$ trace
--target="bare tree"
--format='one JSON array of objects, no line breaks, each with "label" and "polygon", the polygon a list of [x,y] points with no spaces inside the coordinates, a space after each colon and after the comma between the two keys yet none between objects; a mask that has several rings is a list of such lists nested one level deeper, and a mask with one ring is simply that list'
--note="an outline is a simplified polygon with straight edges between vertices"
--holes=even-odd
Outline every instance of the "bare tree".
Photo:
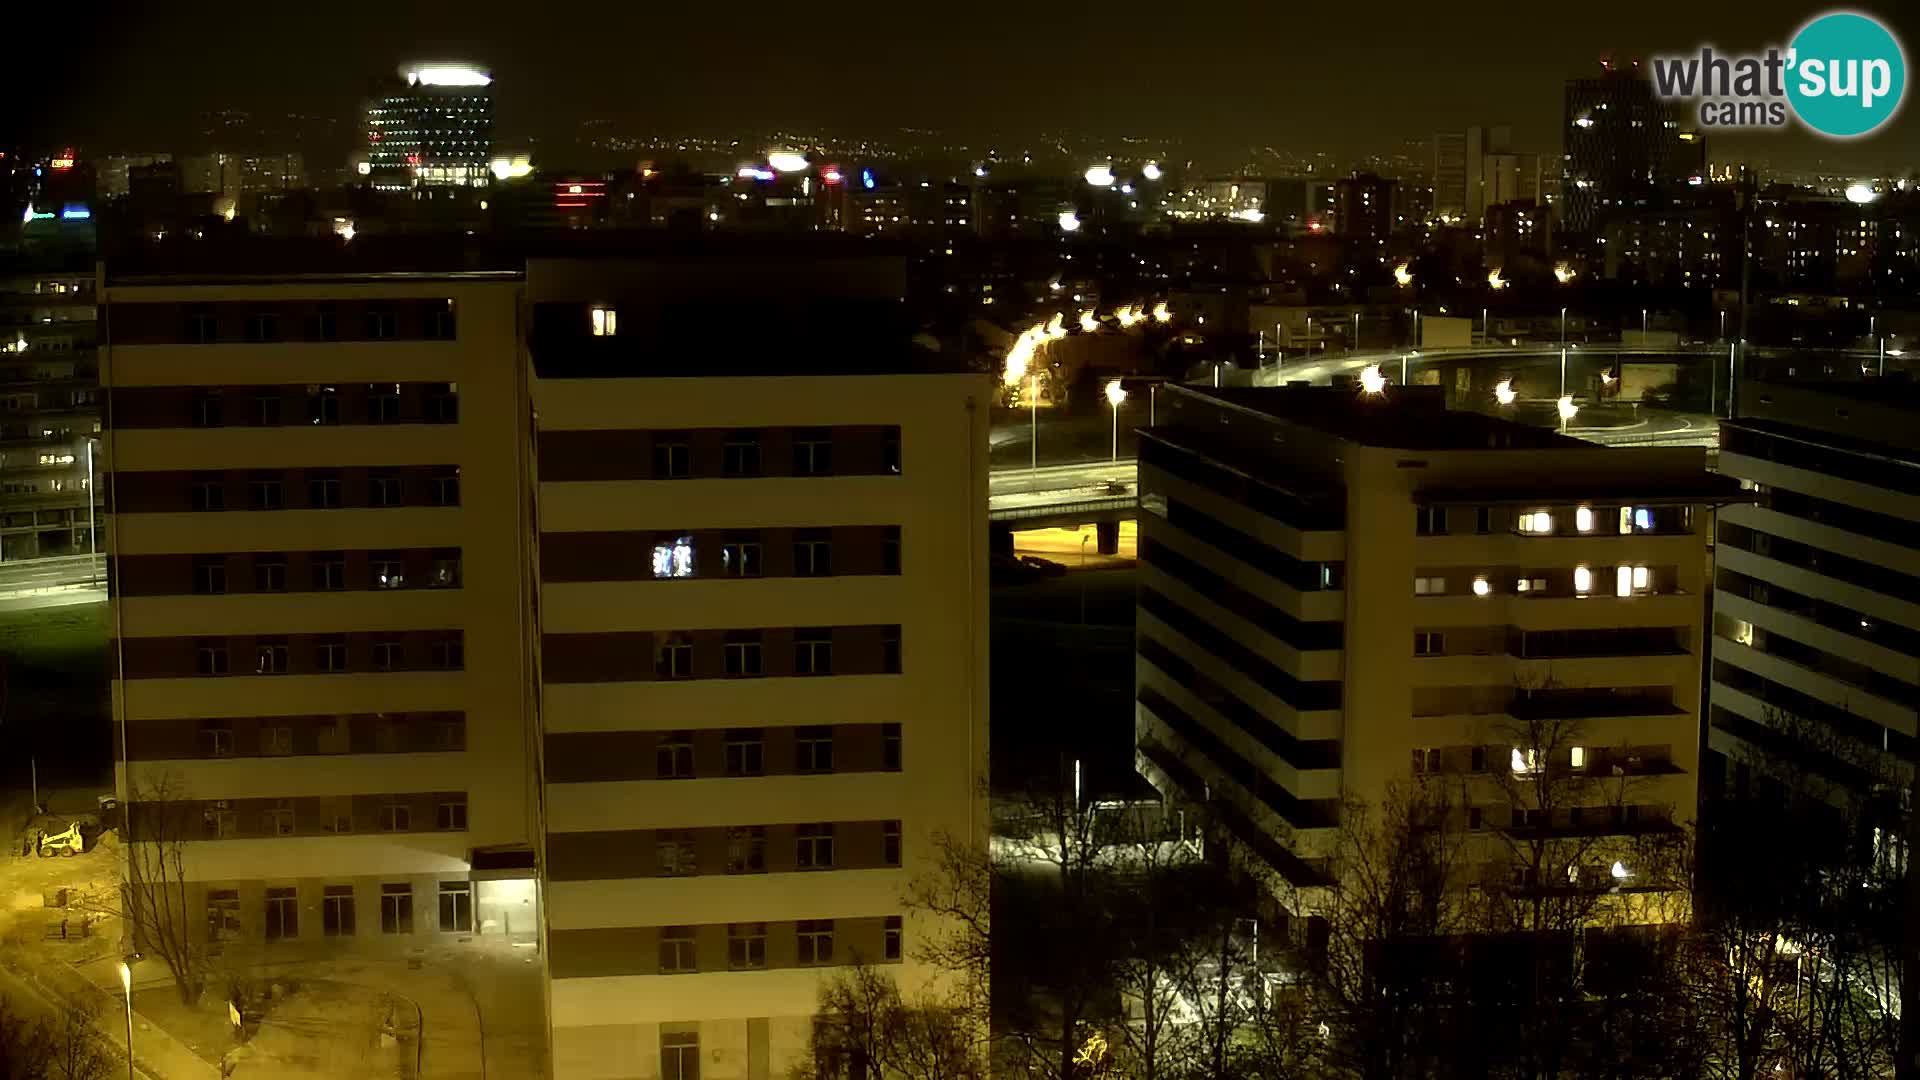
[{"label": "bare tree", "polygon": [[964,1009],[933,999],[906,1001],[891,974],[860,961],[822,984],[808,1058],[795,1067],[795,1080],[982,1080],[987,1074],[979,1042]]},{"label": "bare tree", "polygon": [[205,836],[206,825],[201,809],[174,775],[164,774],[143,784],[130,783],[120,876],[120,913],[138,951],[161,960],[167,967],[184,1004],[196,1004],[206,984],[208,969],[205,910],[193,904],[185,863],[188,844]]},{"label": "bare tree", "polygon": [[53,1057],[52,1034],[44,1021],[30,1020],[18,1012],[8,998],[0,996],[0,1080],[36,1080],[47,1075]]},{"label": "bare tree", "polygon": [[0,1080],[105,1080],[115,1061],[103,1046],[97,1024],[98,1006],[77,1000],[58,1004],[51,1016],[30,1020],[18,1012],[7,998],[0,996]]}]

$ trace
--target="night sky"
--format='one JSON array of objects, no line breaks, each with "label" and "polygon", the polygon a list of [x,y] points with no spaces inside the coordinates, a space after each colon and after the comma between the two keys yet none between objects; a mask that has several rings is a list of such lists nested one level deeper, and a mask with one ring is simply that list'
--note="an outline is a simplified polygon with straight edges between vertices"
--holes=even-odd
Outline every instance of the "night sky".
[{"label": "night sky", "polygon": [[[1824,5],[1755,0],[1737,6],[1668,0],[1612,0],[1584,4],[1347,0],[1300,3],[1218,0],[1186,6],[1128,0],[1089,5],[1000,0],[827,5],[581,4],[478,0],[452,4],[348,1],[256,5],[172,1],[35,7],[34,25],[13,51],[5,135],[79,143],[95,152],[165,150],[197,113],[215,109],[351,116],[372,79],[411,58],[469,58],[494,70],[502,138],[565,139],[581,119],[604,118],[629,131],[720,132],[781,126],[880,135],[902,126],[943,130],[965,140],[1014,139],[1045,131],[1180,138],[1199,146],[1265,145],[1346,156],[1397,149],[1407,140],[1476,122],[1512,124],[1518,148],[1557,153],[1562,80],[1594,69],[1597,56],[1696,51],[1704,43],[1735,50],[1780,43]],[[1906,170],[1920,163],[1920,123],[1910,105],[1893,125],[1860,144],[1834,144],[1783,134],[1712,143],[1716,160],[1738,147],[1781,164]],[[1920,17],[1911,5],[1892,19],[1914,56]],[[1889,18],[1901,4],[1865,3],[1854,7]]]}]

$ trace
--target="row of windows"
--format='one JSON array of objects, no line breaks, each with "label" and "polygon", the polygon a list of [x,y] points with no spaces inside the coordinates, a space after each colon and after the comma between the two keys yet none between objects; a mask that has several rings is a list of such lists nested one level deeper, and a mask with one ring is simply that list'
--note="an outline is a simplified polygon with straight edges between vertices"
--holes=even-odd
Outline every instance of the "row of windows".
[{"label": "row of windows", "polygon": [[[231,576],[251,587],[232,590],[259,593],[277,593],[291,591],[339,591],[347,589],[349,562],[346,552],[299,552],[308,574],[290,576],[288,555],[281,553],[247,553],[193,556],[191,564],[191,593],[199,595],[228,594]],[[399,551],[375,551],[367,553],[367,570],[362,588],[385,591],[411,588],[456,589],[462,584],[462,556],[459,548],[412,553]],[[419,573],[408,572],[410,564],[419,565]]]},{"label": "row of windows", "polygon": [[290,303],[270,306],[240,302],[199,304],[119,303],[111,307],[112,343],[121,345],[245,343],[419,340],[454,340],[456,333],[455,305],[451,299],[411,299],[386,301]]},{"label": "row of windows", "polygon": [[1510,524],[1511,531],[1524,535],[1652,535],[1690,532],[1692,513],[1690,506],[1581,506],[1568,508],[1523,510],[1517,513],[1485,506],[1469,508],[1460,507],[1426,506],[1416,507],[1416,535],[1441,536],[1465,529],[1465,518],[1470,511],[1473,534],[1487,535]]},{"label": "row of windows", "polygon": [[556,733],[546,736],[545,776],[550,783],[701,779],[902,770],[902,726],[898,723],[781,727],[575,733]]},{"label": "row of windows", "polygon": [[410,423],[450,424],[459,422],[458,385],[450,383],[409,384],[386,382],[348,385],[335,384],[202,388],[184,392],[168,389],[133,388],[113,391],[110,426],[120,429],[181,427],[217,428],[231,426],[269,427],[292,426],[383,425]]},{"label": "row of windows", "polygon": [[[347,488],[337,470],[307,470],[304,505],[290,507],[288,500],[289,482],[281,472],[255,472],[245,480],[245,509],[253,511],[274,511],[292,508],[311,509],[337,509],[351,507],[393,508],[419,501],[416,494],[409,491],[409,477],[399,468],[367,470],[363,501],[349,501]],[[228,504],[229,481],[223,474],[197,475],[190,481],[188,506],[195,512],[214,512],[240,508]],[[425,505],[447,507],[460,505],[459,467],[441,466],[425,479],[414,477],[414,483],[424,485]]]},{"label": "row of windows", "polygon": [[841,427],[705,430],[543,431],[539,441],[540,471],[542,480],[744,478],[771,476],[820,477],[843,475],[889,475],[901,473],[900,429],[897,425],[872,428]]},{"label": "row of windows", "polygon": [[1468,747],[1420,747],[1412,749],[1412,771],[1415,775],[1484,774],[1504,769],[1516,777],[1536,776],[1545,773],[1602,776],[1648,775],[1673,771],[1670,746],[1625,746],[1603,747],[1569,746],[1563,751],[1545,752],[1535,749],[1498,745],[1476,745]]},{"label": "row of windows", "polygon": [[[668,926],[660,928],[658,961],[661,974],[686,974],[723,969],[716,963],[703,964],[696,945],[697,936],[693,926]],[[753,970],[767,967],[768,923],[736,923],[727,925],[727,956],[724,970]],[[797,962],[804,967],[835,964],[835,919],[799,920],[792,924]],[[902,957],[902,917],[887,916],[883,928],[882,960],[897,961]],[[690,1080],[698,1074],[677,1065],[670,1073],[663,1070],[663,1078],[670,1075]],[[670,1036],[663,1036],[663,1060],[669,1046],[689,1044],[666,1042]],[[691,1045],[697,1048],[697,1035]]]},{"label": "row of windows", "polygon": [[1719,526],[1718,543],[1855,585],[1911,603],[1920,603],[1920,578],[1894,570],[1880,564],[1835,553],[1797,541],[1775,536],[1760,530],[1723,520]]},{"label": "row of windows", "polygon": [[1211,461],[1196,452],[1146,437],[1140,440],[1139,459],[1141,464],[1151,466],[1211,491],[1249,509],[1303,531],[1338,530],[1344,525],[1344,509],[1308,500]]},{"label": "row of windows", "polygon": [[1336,825],[1339,813],[1337,800],[1302,800],[1271,777],[1254,762],[1238,753],[1215,733],[1155,690],[1147,687],[1139,693],[1139,702],[1172,730],[1185,744],[1198,750],[1211,762],[1215,770],[1233,779],[1238,785],[1263,803],[1276,815],[1295,828],[1320,828]]},{"label": "row of windows", "polygon": [[1243,675],[1291,707],[1301,710],[1339,709],[1343,688],[1339,681],[1304,681],[1288,673],[1209,621],[1191,612],[1157,591],[1142,587],[1139,596],[1139,607],[1206,651],[1216,656]]},{"label": "row of windows", "polygon": [[[795,628],[792,649],[792,666],[786,673],[794,675],[830,675],[835,673],[833,629],[827,627]],[[761,630],[728,630],[722,646],[722,674],[728,677],[759,677],[769,674]],[[690,635],[669,635],[656,645],[655,674],[660,679],[688,679],[696,677],[695,641]],[[881,673],[898,674],[901,670],[900,639],[897,630],[882,640]]]},{"label": "row of windows", "polygon": [[[393,672],[412,670],[464,670],[464,643],[462,631],[449,631],[426,643],[426,648],[410,647],[407,639],[399,635],[373,635],[364,666],[355,662],[347,635],[302,635],[308,649],[302,656],[301,673],[343,673],[352,671]],[[281,675],[296,672],[294,639],[287,637],[258,637],[244,651],[236,651],[225,638],[198,639],[194,644],[197,676],[218,677],[234,674]],[[245,667],[235,668],[236,657]]]},{"label": "row of windows", "polygon": [[[293,940],[300,936],[300,904],[295,887],[268,887],[261,916],[265,939],[270,942]],[[321,912],[322,933],[327,937],[350,937],[359,933],[355,892],[353,885],[323,885]],[[462,881],[443,881],[438,884],[438,931],[449,933],[470,933],[473,929],[472,883]],[[414,889],[409,883],[388,883],[381,885],[379,931],[383,934],[411,934],[415,932]],[[210,942],[237,939],[245,935],[238,890],[210,890],[207,895],[207,922]]]},{"label": "row of windows", "polygon": [[165,838],[217,840],[268,837],[346,835],[362,833],[397,833],[431,831],[466,831],[468,796],[463,792],[422,793],[291,798],[207,799],[164,803],[136,802],[131,806],[131,826],[138,835]]},{"label": "row of windows", "polygon": [[1140,558],[1146,564],[1181,582],[1208,599],[1298,650],[1337,650],[1343,645],[1343,626],[1337,622],[1310,622],[1301,620],[1267,603],[1184,555],[1148,538],[1141,538],[1139,545]]},{"label": "row of windows", "polygon": [[1723,452],[1752,457],[1907,494],[1920,494],[1920,467],[1870,454],[1857,453],[1781,435],[1753,430],[1742,426],[1729,425],[1721,428],[1721,448]]},{"label": "row of windows", "polygon": [[1826,600],[1805,595],[1776,584],[1755,579],[1723,567],[1717,571],[1717,588],[1759,604],[1788,612],[1853,637],[1901,652],[1912,657],[1920,657],[1920,630],[1867,615],[1854,609]]},{"label": "row of windows", "polygon": [[[1238,559],[1249,567],[1268,575],[1299,591],[1316,591],[1343,588],[1344,562],[1307,562],[1295,558],[1178,500],[1168,499],[1165,503],[1165,517],[1171,525]],[[1148,500],[1142,500],[1143,509],[1149,505]]]},{"label": "row of windows", "polygon": [[[695,829],[659,830],[654,831],[655,876],[690,876],[723,872],[730,875],[767,873],[767,828],[763,826],[729,827],[726,838],[726,861],[724,867],[701,867]],[[836,848],[837,826],[831,822],[792,825],[794,867],[804,871],[832,870],[838,865]],[[889,868],[902,866],[902,828],[899,819],[881,822],[880,863]]]},{"label": "row of windows", "polygon": [[1911,549],[1920,549],[1920,523],[1850,505],[1775,487],[1756,485],[1759,505],[1772,510]]},{"label": "row of windows", "polygon": [[1920,744],[1912,737],[1882,726],[1839,706],[1834,705],[1723,660],[1714,660],[1712,668],[1712,678],[1714,682],[1749,696],[1781,713],[1815,725],[1822,725],[1867,747],[1894,753],[1910,762],[1920,756]]},{"label": "row of windows", "polygon": [[1338,768],[1340,764],[1340,744],[1338,740],[1301,740],[1283,729],[1152,637],[1141,634],[1138,643],[1138,655],[1161,670],[1164,674],[1286,763],[1297,769],[1321,769]]},{"label": "row of windows", "polygon": [[[669,531],[660,535],[652,542],[650,566],[655,579],[734,577],[761,577],[766,571],[766,552],[760,529],[728,531],[716,552],[707,551],[704,558],[692,534]],[[793,529],[789,550],[792,559],[782,567],[796,577],[821,577],[835,574],[833,530],[826,528]],[[879,573],[899,574],[901,563],[899,526],[888,526],[880,540]]]},{"label": "row of windows", "polygon": [[1714,629],[1718,636],[1858,688],[1882,699],[1910,708],[1920,706],[1920,686],[1852,660],[1829,653],[1776,631],[1719,613],[1714,616]]},{"label": "row of windows", "polygon": [[1482,597],[1508,592],[1536,597],[1590,596],[1602,591],[1621,597],[1671,592],[1672,570],[1663,568],[1658,570],[1643,564],[1626,564],[1596,567],[1580,564],[1566,571],[1522,570],[1512,577],[1496,573],[1472,573],[1458,577],[1421,572],[1413,580],[1413,594],[1419,596],[1472,595]]},{"label": "row of windows", "polygon": [[244,756],[288,756],[459,751],[465,749],[465,716],[458,712],[217,718],[139,721],[128,730],[129,752],[135,761]]}]

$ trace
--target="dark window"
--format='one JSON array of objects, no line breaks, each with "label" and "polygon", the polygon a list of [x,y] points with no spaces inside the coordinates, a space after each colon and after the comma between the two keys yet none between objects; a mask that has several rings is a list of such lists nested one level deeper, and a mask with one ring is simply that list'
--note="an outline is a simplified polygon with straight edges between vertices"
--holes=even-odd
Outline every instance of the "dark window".
[{"label": "dark window", "polygon": [[[671,1032],[663,1030],[661,1034],[660,1067],[660,1080],[700,1080],[699,1060],[700,1056],[698,1032]],[[667,954],[663,943],[662,956]]]},{"label": "dark window", "polygon": [[348,659],[347,643],[344,637],[335,636],[321,639],[316,645],[316,666],[319,671],[325,673],[339,673],[348,670]]},{"label": "dark window", "polygon": [[464,933],[472,931],[472,883],[465,881],[441,881],[439,885],[439,927],[442,932],[459,932]]},{"label": "dark window", "polygon": [[793,454],[794,476],[820,476],[831,475],[833,468],[833,450],[832,433],[830,429],[809,428],[797,430],[794,435]]},{"label": "dark window", "polygon": [[1415,656],[1435,656],[1444,654],[1444,634],[1437,632],[1418,631],[1414,635],[1414,644],[1413,651]]},{"label": "dark window", "polygon": [[676,731],[663,734],[656,748],[656,777],[661,778],[692,778],[694,774],[692,735],[690,731]]},{"label": "dark window", "polygon": [[376,507],[397,507],[403,504],[403,480],[398,472],[390,470],[370,473],[369,478],[369,504]]},{"label": "dark window", "polygon": [[663,679],[678,679],[691,678],[693,671],[693,645],[682,636],[675,635],[663,640],[657,648],[656,663],[656,674]]},{"label": "dark window", "polygon": [[[659,946],[659,968],[662,973],[686,973],[696,971],[695,938],[693,928],[686,926],[661,927]],[[681,1073],[684,1078],[698,1073]],[[665,1048],[663,1044],[663,1060],[665,1056]]]},{"label": "dark window", "polygon": [[249,509],[254,510],[279,510],[284,508],[284,487],[282,479],[277,476],[257,476],[249,481]]},{"label": "dark window", "polygon": [[453,300],[446,300],[444,307],[435,307],[427,313],[425,336],[432,340],[454,340],[456,336],[456,328],[454,304]]},{"label": "dark window", "polygon": [[382,885],[381,906],[381,928],[383,933],[392,934],[412,933],[413,929],[413,898],[412,885],[405,883],[386,883]]},{"label": "dark window", "polygon": [[352,885],[329,885],[324,887],[323,898],[323,931],[326,936],[352,936],[355,932],[354,890]]},{"label": "dark window", "polygon": [[337,474],[330,471],[309,473],[309,507],[317,509],[327,509],[341,507],[342,493],[341,482]]},{"label": "dark window", "polygon": [[190,344],[208,344],[218,342],[217,319],[212,311],[196,311],[188,313],[184,333],[185,341]]},{"label": "dark window", "polygon": [[834,826],[830,823],[796,825],[797,853],[797,863],[800,869],[830,869],[834,864]]},{"label": "dark window", "polygon": [[898,723],[884,723],[882,727],[882,769],[889,771],[898,771],[902,769],[902,726]]},{"label": "dark window", "polygon": [[436,827],[443,831],[465,831],[467,827],[467,803],[463,801],[442,802],[437,806]]},{"label": "dark window", "polygon": [[392,832],[403,832],[411,830],[411,809],[408,805],[395,803],[382,806],[381,825],[383,831]]},{"label": "dark window", "polygon": [[464,670],[464,654],[463,639],[457,636],[436,640],[431,643],[429,657],[431,667],[440,670]]},{"label": "dark window", "polygon": [[427,586],[435,588],[451,588],[460,587],[462,580],[462,555],[460,549],[447,549],[434,552]]},{"label": "dark window", "polygon": [[1416,531],[1418,535],[1447,535],[1447,510],[1443,507],[1417,507],[1416,512]]},{"label": "dark window", "polygon": [[257,674],[283,674],[289,672],[289,647],[284,639],[266,639],[257,641],[255,648]]},{"label": "dark window", "polygon": [[903,953],[903,920],[901,916],[887,916],[884,923],[883,956],[884,960],[895,961],[902,959]]},{"label": "dark window", "polygon": [[192,424],[197,427],[220,427],[224,425],[224,399],[222,391],[215,389],[194,391]]},{"label": "dark window", "polygon": [[225,556],[195,556],[193,562],[193,592],[197,594],[221,594],[227,592],[226,561]]},{"label": "dark window", "polygon": [[760,873],[765,871],[766,831],[763,826],[729,828],[728,833],[728,872],[733,874],[750,873]]},{"label": "dark window", "polygon": [[233,739],[231,727],[231,721],[223,719],[201,721],[198,730],[198,743],[200,752],[203,757],[227,757],[233,755]]},{"label": "dark window", "polygon": [[733,969],[757,969],[766,967],[766,923],[738,923],[728,925],[729,967]]},{"label": "dark window", "polygon": [[229,674],[229,653],[227,644],[223,641],[215,640],[203,640],[197,646],[197,673],[203,676],[223,676]]},{"label": "dark window", "polygon": [[369,309],[365,312],[363,322],[365,338],[373,340],[391,340],[397,336],[397,313],[390,308],[378,307]]},{"label": "dark window", "polygon": [[282,398],[277,392],[255,394],[253,401],[252,421],[257,426],[280,426],[282,422]]},{"label": "dark window", "polygon": [[897,474],[902,473],[901,433],[899,427],[888,427],[883,434],[883,468],[886,472]]},{"label": "dark window", "polygon": [[898,626],[883,627],[882,646],[882,664],[884,673],[899,674],[902,670],[902,657],[901,632]]},{"label": "dark window", "polygon": [[254,343],[274,342],[281,340],[281,326],[279,313],[270,311],[251,312],[247,317],[245,325],[245,340]]},{"label": "dark window", "polygon": [[690,476],[691,448],[684,433],[659,432],[654,434],[653,449],[653,479],[684,478]]},{"label": "dark window", "polygon": [[696,844],[692,830],[659,830],[654,833],[656,852],[656,871],[659,876],[691,876],[698,873]]},{"label": "dark window", "polygon": [[407,584],[404,572],[402,558],[400,552],[376,552],[371,554],[369,562],[371,587],[378,590],[388,590],[404,588]]},{"label": "dark window", "polygon": [[312,555],[313,587],[316,591],[337,591],[345,588],[345,561],[343,552],[319,552]]},{"label": "dark window", "polygon": [[901,572],[901,530],[899,526],[887,526],[882,539],[881,560],[882,573],[897,574]]},{"label": "dark window", "polygon": [[760,433],[752,431],[730,433],[723,447],[723,475],[731,477],[749,477],[762,475]]},{"label": "dark window", "polygon": [[308,406],[308,420],[311,425],[336,425],[340,423],[340,401],[337,388],[333,386],[309,385],[306,390]]},{"label": "dark window", "polygon": [[367,391],[367,423],[372,424],[391,424],[400,422],[400,385],[395,383],[368,384]]},{"label": "dark window", "polygon": [[374,671],[392,671],[401,669],[404,664],[404,655],[402,641],[392,638],[384,638],[373,641],[371,648],[371,661]]},{"label": "dark window", "polygon": [[200,476],[193,480],[191,490],[191,508],[196,511],[219,511],[224,509],[224,480],[216,476]]},{"label": "dark window", "polygon": [[795,631],[795,649],[794,670],[796,675],[818,675],[831,674],[833,669],[833,658],[831,630],[826,628],[802,628]]},{"label": "dark window", "polygon": [[803,965],[822,965],[831,964],[833,960],[833,940],[834,922],[830,919],[800,920],[796,925],[798,944],[798,962]]},{"label": "dark window", "polygon": [[724,647],[725,673],[730,676],[751,677],[763,674],[761,641],[758,632],[732,632]]},{"label": "dark window", "polygon": [[756,577],[762,574],[762,545],[758,539],[758,534],[751,534],[751,538],[741,537],[730,539],[722,545],[722,567],[724,575],[738,577]]},{"label": "dark window", "polygon": [[459,399],[456,384],[446,383],[428,384],[425,402],[426,406],[424,420],[429,423],[456,423],[459,418]]},{"label": "dark window", "polygon": [[298,937],[298,904],[296,890],[291,887],[276,887],[266,889],[265,912],[265,936],[268,941],[277,941]]},{"label": "dark window", "polygon": [[883,823],[883,862],[888,866],[900,866],[902,862],[902,826],[899,820],[891,820]]},{"label": "dark window", "polygon": [[457,466],[437,471],[431,481],[430,497],[433,506],[448,507],[460,505],[460,493],[459,470]]},{"label": "dark window", "polygon": [[834,768],[834,732],[831,726],[802,726],[796,730],[796,772],[831,772]]},{"label": "dark window", "polygon": [[794,574],[801,577],[814,576],[827,576],[832,574],[832,544],[830,531],[823,529],[806,529],[796,531],[794,545]]},{"label": "dark window", "polygon": [[311,341],[332,341],[338,338],[337,312],[330,308],[322,308],[309,313],[304,320],[304,336]]},{"label": "dark window", "polygon": [[726,736],[725,759],[727,774],[731,776],[756,776],[764,774],[764,745],[762,729],[757,728],[729,729]]},{"label": "dark window", "polygon": [[1484,506],[1476,508],[1476,532],[1483,535],[1491,533],[1492,509]]}]

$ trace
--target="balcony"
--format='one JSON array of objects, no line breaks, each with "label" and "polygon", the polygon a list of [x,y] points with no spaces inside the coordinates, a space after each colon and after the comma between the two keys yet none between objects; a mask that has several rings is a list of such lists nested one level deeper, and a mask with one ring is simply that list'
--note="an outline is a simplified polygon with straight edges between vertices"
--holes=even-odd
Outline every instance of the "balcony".
[{"label": "balcony", "polygon": [[1663,695],[1625,693],[1609,690],[1581,690],[1577,691],[1551,691],[1515,697],[1505,709],[1506,715],[1524,722],[1595,719],[1614,717],[1664,716],[1685,715],[1685,711],[1672,704],[1670,691]]}]

